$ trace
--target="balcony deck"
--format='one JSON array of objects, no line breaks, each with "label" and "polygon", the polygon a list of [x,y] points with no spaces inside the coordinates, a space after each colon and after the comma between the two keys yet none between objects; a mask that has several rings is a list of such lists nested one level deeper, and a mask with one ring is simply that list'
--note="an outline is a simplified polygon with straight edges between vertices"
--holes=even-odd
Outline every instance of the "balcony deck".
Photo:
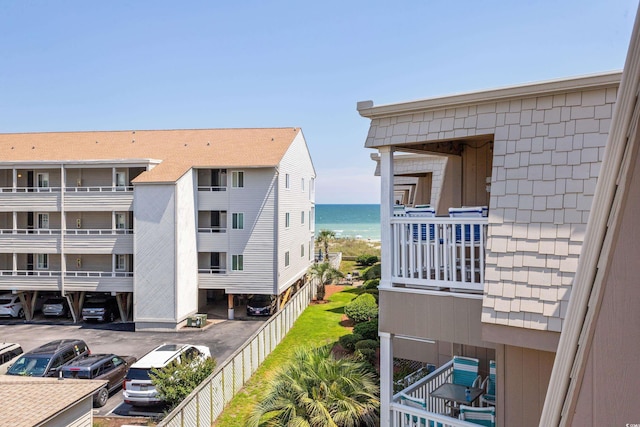
[{"label": "balcony deck", "polygon": [[[432,397],[430,393],[442,384],[446,382],[453,369],[453,361],[449,361],[427,376],[410,385],[394,395],[390,405],[391,415],[391,422],[390,427],[428,426],[449,427],[477,427],[477,425],[469,422],[457,419],[447,415],[447,408],[445,405],[445,401],[439,398]],[[424,402],[425,409],[418,408],[414,406],[410,406],[402,403],[402,394],[423,402]]]},{"label": "balcony deck", "polygon": [[488,223],[487,218],[470,218],[394,216],[391,221],[392,233],[391,260],[391,278],[393,286],[399,286],[443,290],[454,292],[483,293],[487,233]]}]

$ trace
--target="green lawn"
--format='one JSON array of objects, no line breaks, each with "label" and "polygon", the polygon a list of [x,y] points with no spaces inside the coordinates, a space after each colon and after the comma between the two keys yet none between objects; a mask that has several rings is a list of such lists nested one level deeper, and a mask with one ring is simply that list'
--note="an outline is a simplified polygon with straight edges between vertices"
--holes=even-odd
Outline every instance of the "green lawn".
[{"label": "green lawn", "polygon": [[260,401],[265,392],[265,383],[283,363],[289,359],[295,348],[302,345],[315,347],[336,342],[340,336],[347,334],[350,331],[340,325],[345,305],[357,296],[353,288],[345,287],[344,291],[333,294],[326,304],[311,305],[303,312],[285,338],[267,358],[246,385],[235,397],[225,409],[214,425],[218,427],[233,427],[245,425],[244,420],[252,410],[256,402]]}]

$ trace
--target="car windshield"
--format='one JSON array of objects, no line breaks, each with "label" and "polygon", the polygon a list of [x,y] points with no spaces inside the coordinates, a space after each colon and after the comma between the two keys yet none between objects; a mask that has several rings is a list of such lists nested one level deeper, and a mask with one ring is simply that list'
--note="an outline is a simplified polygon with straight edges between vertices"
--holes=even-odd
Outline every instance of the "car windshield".
[{"label": "car windshield", "polygon": [[9,304],[11,303],[11,299],[0,299],[0,305],[4,305]]},{"label": "car windshield", "polygon": [[7,372],[8,374],[30,376],[44,376],[47,367],[51,358],[49,357],[41,357],[26,355],[24,355],[15,362]]},{"label": "car windshield", "polygon": [[102,301],[88,301],[84,304],[83,308],[104,308],[106,304],[106,301]]},{"label": "car windshield", "polygon": [[63,300],[61,299],[50,299],[46,301],[45,300],[45,305],[55,305],[62,304],[63,302]]},{"label": "car windshield", "polygon": [[126,380],[150,380],[149,371],[148,369],[132,368],[130,368],[126,376]]},{"label": "car windshield", "polygon": [[260,304],[269,303],[271,300],[270,296],[264,295],[255,295],[257,296],[253,296],[250,300],[250,304]]}]

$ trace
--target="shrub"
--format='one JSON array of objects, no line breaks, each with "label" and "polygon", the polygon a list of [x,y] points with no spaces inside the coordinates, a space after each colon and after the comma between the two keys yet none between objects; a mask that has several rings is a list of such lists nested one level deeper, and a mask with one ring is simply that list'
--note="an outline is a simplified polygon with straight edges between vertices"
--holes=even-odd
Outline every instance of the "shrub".
[{"label": "shrub", "polygon": [[353,334],[350,334],[344,335],[339,338],[339,342],[342,347],[346,350],[353,352],[355,349],[356,343],[357,343],[363,339],[363,337],[359,334],[351,333]]},{"label": "shrub", "polygon": [[356,350],[356,355],[360,357],[364,360],[373,365],[375,363],[376,355],[376,349],[368,348],[362,348],[364,349]]},{"label": "shrub", "polygon": [[362,273],[362,277],[364,280],[379,279],[381,278],[381,266],[379,263],[368,268]]},{"label": "shrub", "polygon": [[373,320],[365,322],[360,323],[355,325],[353,331],[354,334],[360,334],[364,339],[368,339],[377,340],[378,338],[378,320],[374,318]]},{"label": "shrub", "polygon": [[373,265],[379,261],[379,257],[375,255],[369,255],[365,254],[363,255],[359,255],[356,259],[356,263],[360,265],[366,266],[370,266]]},{"label": "shrub", "polygon": [[379,290],[377,289],[366,289],[362,291],[362,294],[368,294],[373,295],[377,304],[379,300]]},{"label": "shrub", "polygon": [[159,369],[152,369],[150,377],[161,399],[167,403],[172,408],[179,404],[194,389],[213,372],[217,362],[212,358],[208,358],[201,362],[195,364],[193,358],[183,357],[181,362],[173,361],[163,368]]},{"label": "shrub", "polygon": [[355,346],[356,351],[357,350],[368,349],[377,349],[380,345],[378,341],[369,339],[365,339],[357,342]]},{"label": "shrub", "polygon": [[372,279],[365,281],[362,287],[362,289],[378,289],[379,284],[380,280],[379,278],[375,278],[377,279]]},{"label": "shrub", "polygon": [[352,320],[356,323],[364,322],[377,317],[378,313],[378,308],[374,296],[369,294],[362,294],[345,306],[344,311],[348,318]]}]

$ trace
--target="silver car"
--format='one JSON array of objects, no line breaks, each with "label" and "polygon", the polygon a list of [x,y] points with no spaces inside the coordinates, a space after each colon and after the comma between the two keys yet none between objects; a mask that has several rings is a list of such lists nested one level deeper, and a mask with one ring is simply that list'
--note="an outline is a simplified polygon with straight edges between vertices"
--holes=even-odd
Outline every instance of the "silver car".
[{"label": "silver car", "polygon": [[45,301],[42,308],[42,312],[44,316],[53,317],[70,317],[71,313],[68,306],[66,299],[61,297],[53,297],[55,298],[50,298]]},{"label": "silver car", "polygon": [[21,318],[24,317],[24,311],[18,295],[14,294],[5,294],[0,296],[0,316],[8,316],[16,318],[19,317]]}]

